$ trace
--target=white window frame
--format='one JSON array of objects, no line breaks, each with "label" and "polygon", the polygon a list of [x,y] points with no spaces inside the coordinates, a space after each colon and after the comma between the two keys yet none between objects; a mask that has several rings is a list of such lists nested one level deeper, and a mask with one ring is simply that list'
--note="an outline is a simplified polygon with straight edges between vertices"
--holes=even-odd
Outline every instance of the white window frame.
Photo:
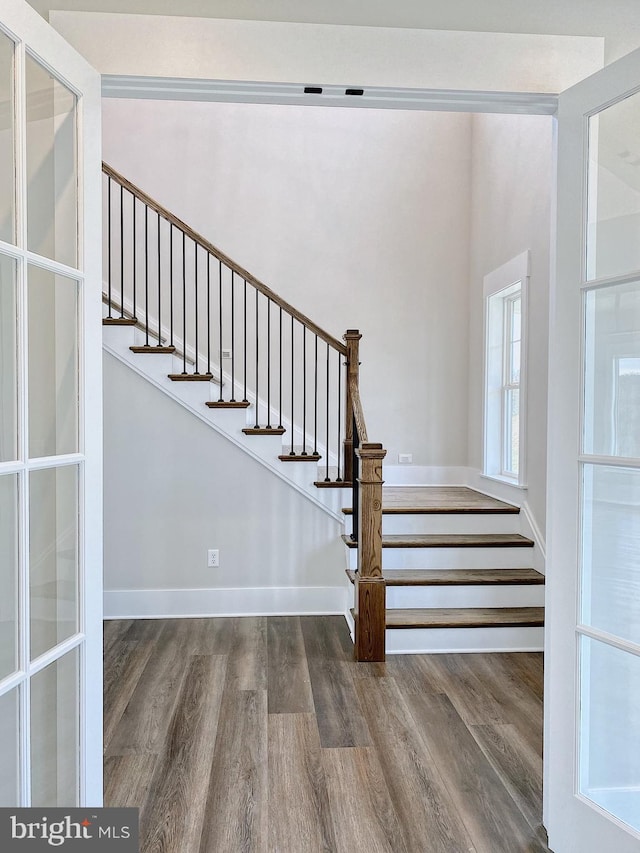
[{"label": "white window frame", "polygon": [[[527,323],[528,283],[530,275],[530,251],[527,250],[485,276],[483,282],[484,312],[483,425],[483,476],[523,489],[527,488],[526,454],[527,396]],[[509,325],[506,310],[507,304],[519,295],[521,300],[520,375],[518,385],[508,382],[509,354]],[[506,469],[507,434],[505,401],[514,388],[519,389],[519,432],[518,471],[517,476]],[[491,316],[490,306],[498,306],[497,313]],[[499,337],[499,352],[494,343]]]}]

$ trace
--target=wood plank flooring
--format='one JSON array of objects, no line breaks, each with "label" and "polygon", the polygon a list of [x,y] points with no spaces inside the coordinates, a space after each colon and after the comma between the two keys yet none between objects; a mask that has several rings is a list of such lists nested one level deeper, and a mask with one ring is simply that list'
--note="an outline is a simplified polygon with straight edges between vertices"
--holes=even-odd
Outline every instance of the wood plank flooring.
[{"label": "wood plank flooring", "polygon": [[541,821],[542,656],[538,654],[390,656],[386,664],[357,664],[352,661],[352,646],[343,617],[260,617],[111,622],[105,624],[105,805],[140,807],[142,853],[411,853],[548,853]]}]

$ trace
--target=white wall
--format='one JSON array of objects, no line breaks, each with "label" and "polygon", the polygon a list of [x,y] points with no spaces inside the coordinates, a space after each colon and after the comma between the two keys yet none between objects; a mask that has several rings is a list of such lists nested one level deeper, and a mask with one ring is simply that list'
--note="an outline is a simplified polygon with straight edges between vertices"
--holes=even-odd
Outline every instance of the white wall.
[{"label": "white wall", "polygon": [[[339,537],[342,525],[113,357],[105,354],[104,371],[105,413],[104,435],[105,457],[105,605],[108,616],[193,613],[339,611],[346,609],[344,547]],[[207,568],[207,549],[220,549],[220,568]]]},{"label": "white wall", "polygon": [[396,462],[398,452],[412,452],[415,466],[466,466],[467,453],[467,313],[470,170],[470,116],[448,113],[331,109],[285,106],[104,100],[104,159],[208,238],[291,303],[339,338],[348,327],[362,330],[362,388],[370,439],[384,442],[389,463]]},{"label": "white wall", "polygon": [[[512,488],[498,490],[508,498],[526,502],[543,537],[545,526],[546,478],[546,428],[547,404],[549,251],[551,230],[550,207],[552,180],[552,118],[546,117],[475,115],[472,124],[472,146],[473,158],[469,309],[469,466],[477,471],[482,468],[483,375],[483,277],[526,250],[531,249],[531,276],[529,284],[528,423],[527,459],[528,491],[524,493]],[[495,491],[499,488],[492,482],[476,480],[477,485]]]}]

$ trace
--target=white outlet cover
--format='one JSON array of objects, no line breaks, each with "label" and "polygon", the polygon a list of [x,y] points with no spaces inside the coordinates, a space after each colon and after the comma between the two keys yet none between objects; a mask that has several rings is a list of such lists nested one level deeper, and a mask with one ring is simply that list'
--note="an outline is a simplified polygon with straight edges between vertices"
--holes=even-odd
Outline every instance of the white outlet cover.
[{"label": "white outlet cover", "polygon": [[412,464],[412,453],[398,453],[398,460],[399,464]]}]

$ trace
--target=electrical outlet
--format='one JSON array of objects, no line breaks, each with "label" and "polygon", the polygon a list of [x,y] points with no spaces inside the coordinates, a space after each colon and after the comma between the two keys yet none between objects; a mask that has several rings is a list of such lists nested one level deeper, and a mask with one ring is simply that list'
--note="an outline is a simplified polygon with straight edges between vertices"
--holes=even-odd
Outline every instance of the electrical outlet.
[{"label": "electrical outlet", "polygon": [[230,359],[231,357],[231,350],[229,349],[222,349],[222,358]]},{"label": "electrical outlet", "polygon": [[399,464],[412,464],[412,453],[398,453],[398,460]]},{"label": "electrical outlet", "polygon": [[209,549],[207,553],[208,553],[208,567],[211,568],[219,567],[219,549]]}]

